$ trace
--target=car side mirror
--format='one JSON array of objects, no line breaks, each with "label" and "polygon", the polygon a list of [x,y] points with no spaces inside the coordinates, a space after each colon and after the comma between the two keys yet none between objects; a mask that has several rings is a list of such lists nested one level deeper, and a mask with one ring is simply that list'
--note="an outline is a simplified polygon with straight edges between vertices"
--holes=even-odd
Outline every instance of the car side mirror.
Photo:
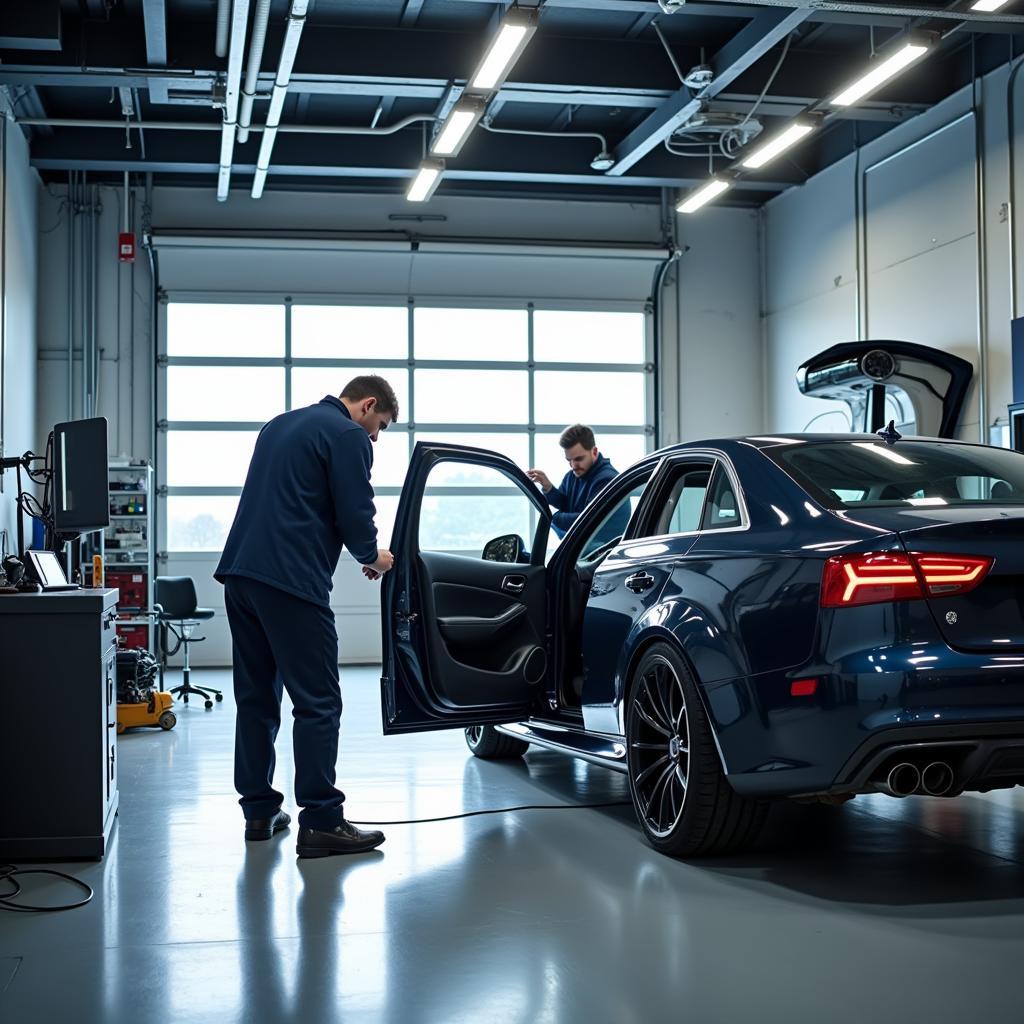
[{"label": "car side mirror", "polygon": [[522,538],[517,535],[509,534],[491,540],[485,545],[482,556],[484,560],[506,563],[518,563],[523,561],[524,545]]}]

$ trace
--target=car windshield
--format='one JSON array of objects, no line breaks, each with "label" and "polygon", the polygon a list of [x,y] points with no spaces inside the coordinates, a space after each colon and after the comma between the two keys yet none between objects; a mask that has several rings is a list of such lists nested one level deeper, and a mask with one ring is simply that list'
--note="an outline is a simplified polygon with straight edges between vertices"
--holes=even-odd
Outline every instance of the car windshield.
[{"label": "car windshield", "polygon": [[890,445],[880,440],[797,441],[763,450],[766,455],[797,481],[810,495],[829,508],[967,506],[979,504],[1024,504],[1024,454],[1004,449],[939,441],[904,441]]}]

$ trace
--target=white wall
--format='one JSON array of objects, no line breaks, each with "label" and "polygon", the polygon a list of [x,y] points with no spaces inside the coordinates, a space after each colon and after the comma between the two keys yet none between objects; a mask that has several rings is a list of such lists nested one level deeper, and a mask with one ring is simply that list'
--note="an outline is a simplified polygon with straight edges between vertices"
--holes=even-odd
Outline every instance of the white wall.
[{"label": "white wall", "polygon": [[[1008,69],[1004,67],[984,78],[978,89],[981,149],[977,152],[971,90],[964,90],[768,204],[764,211],[765,329],[765,430],[801,430],[820,412],[846,409],[842,404],[805,398],[798,393],[794,377],[797,366],[811,355],[835,343],[870,338],[919,342],[971,360],[977,370],[960,423],[961,438],[989,441],[989,427],[1004,418],[1011,399],[1007,203],[1011,200],[1007,169],[1006,96]],[[978,288],[978,222],[975,194],[976,155],[980,157],[984,187],[982,295]],[[818,421],[814,429],[844,429],[844,417],[837,412]],[[858,211],[857,188],[863,184],[863,211]],[[982,394],[988,407],[982,424],[979,409]],[[979,309],[985,321],[979,331]]]},{"label": "white wall", "polygon": [[[6,201],[0,209],[0,222],[6,241],[3,263],[2,314],[4,318],[3,393],[4,411],[0,446],[6,456],[20,455],[27,450],[41,451],[41,442],[36,423],[37,360],[36,309],[38,224],[37,219],[37,192],[41,190],[38,177],[29,165],[28,145],[20,129],[8,122],[6,136],[7,144],[0,161],[0,190]],[[0,477],[0,530],[8,530],[8,550],[15,551],[15,474],[11,472]],[[31,542],[31,523],[25,518],[26,543]]]},{"label": "white wall", "polygon": [[[612,277],[584,255],[553,260],[493,255],[445,256],[430,250],[429,239],[470,243],[491,241],[652,247],[662,244],[660,205],[436,196],[426,208],[412,210],[401,197],[268,192],[258,203],[239,190],[223,205],[215,201],[212,180],[208,188],[156,188],[148,218],[143,189],[130,190],[133,224],[151,223],[157,236],[238,233],[238,250],[223,255],[161,249],[161,285],[215,292],[254,293],[292,291],[337,294],[563,298],[644,300],[649,294],[656,265],[650,261],[624,261]],[[762,414],[759,371],[719,396],[708,386],[737,364],[758,361],[757,221],[751,212],[716,210],[698,224],[680,224],[688,250],[665,281],[662,443],[752,430]],[[123,201],[121,190],[103,187],[99,244],[98,312],[102,352],[99,412],[110,420],[111,452],[149,457],[153,352],[150,324],[150,281],[144,252],[132,267],[116,263],[116,239]],[[40,431],[67,415],[67,284],[68,218],[64,189],[56,186],[41,196],[41,219],[50,230],[41,237],[40,263],[49,285],[40,298]],[[379,657],[378,588],[368,585],[351,561],[343,558],[335,583],[334,599],[344,660],[365,661]],[[247,244],[251,237],[277,234],[317,241],[355,236],[385,240],[416,235],[424,240],[421,251],[348,257],[335,252],[296,260]],[[198,664],[226,664],[231,657],[221,589],[212,579],[212,556],[177,557],[160,565],[160,573],[193,575],[201,602],[217,609],[208,640],[196,650]],[[79,414],[80,354],[76,351],[73,374],[73,413]]]},{"label": "white wall", "polygon": [[764,413],[761,380],[761,331],[759,313],[759,264],[757,214],[750,210],[710,209],[699,215],[678,217],[679,241],[685,249],[679,265],[678,310],[678,335],[666,343],[666,359],[677,354],[679,389],[675,407],[666,409],[666,421],[674,411],[678,419],[678,440],[685,441],[750,434],[761,430]]}]

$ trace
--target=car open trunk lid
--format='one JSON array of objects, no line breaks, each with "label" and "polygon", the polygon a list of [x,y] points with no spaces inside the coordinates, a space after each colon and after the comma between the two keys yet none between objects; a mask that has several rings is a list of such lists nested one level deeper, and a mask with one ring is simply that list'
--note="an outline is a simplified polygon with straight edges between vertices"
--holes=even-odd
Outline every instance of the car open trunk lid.
[{"label": "car open trunk lid", "polygon": [[968,508],[860,508],[844,513],[842,518],[897,532],[908,553],[987,556],[994,560],[990,570],[978,586],[966,593],[929,596],[927,600],[941,634],[950,646],[967,651],[997,652],[1024,648],[1024,508],[1018,505],[974,507]]}]

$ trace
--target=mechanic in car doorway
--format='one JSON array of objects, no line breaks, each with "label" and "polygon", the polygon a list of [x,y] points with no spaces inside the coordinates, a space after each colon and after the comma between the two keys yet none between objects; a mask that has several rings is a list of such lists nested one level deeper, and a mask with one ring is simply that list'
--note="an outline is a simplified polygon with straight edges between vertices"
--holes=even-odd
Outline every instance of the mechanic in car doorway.
[{"label": "mechanic in car doorway", "polygon": [[360,564],[364,575],[374,581],[394,566],[391,551],[378,550],[373,491],[370,482],[372,443],[398,417],[398,403],[391,385],[378,375],[353,378],[338,397],[327,396],[317,404],[279,415],[264,426],[257,440],[235,518],[214,577],[224,584],[226,609],[232,636],[236,721],[234,778],[245,820],[245,840],[267,840],[290,824],[290,818],[281,808],[284,795],[273,788],[275,741],[280,723],[282,686],[294,705],[293,744],[296,801],[300,807],[297,849],[300,858],[370,851],[385,840],[381,832],[359,830],[344,819],[344,795],[335,785],[342,698],[339,685],[337,630],[328,597],[343,544]]},{"label": "mechanic in car doorway", "polygon": [[[559,538],[563,537],[578,516],[603,487],[618,475],[610,461],[598,451],[593,430],[587,425],[575,424],[566,428],[558,440],[571,469],[556,488],[544,471],[534,468],[527,471],[529,478],[539,484],[548,503],[556,510],[552,522],[552,527]],[[626,526],[623,522],[620,535]]]}]

